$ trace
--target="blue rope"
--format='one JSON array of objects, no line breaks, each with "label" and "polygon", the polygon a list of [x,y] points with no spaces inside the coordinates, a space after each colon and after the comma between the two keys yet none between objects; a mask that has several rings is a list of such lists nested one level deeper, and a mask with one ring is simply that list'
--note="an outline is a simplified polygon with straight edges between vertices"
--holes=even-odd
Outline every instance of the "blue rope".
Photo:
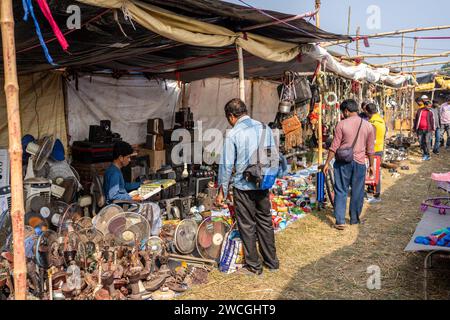
[{"label": "blue rope", "polygon": [[32,5],[32,0],[22,0],[22,2],[24,10],[24,15],[23,19],[24,21],[28,21],[29,14],[31,14],[33,20],[35,25],[36,31],[38,38],[47,60],[52,66],[56,66],[58,65],[54,63],[52,58],[45,43],[39,24],[34,13],[33,4]]}]

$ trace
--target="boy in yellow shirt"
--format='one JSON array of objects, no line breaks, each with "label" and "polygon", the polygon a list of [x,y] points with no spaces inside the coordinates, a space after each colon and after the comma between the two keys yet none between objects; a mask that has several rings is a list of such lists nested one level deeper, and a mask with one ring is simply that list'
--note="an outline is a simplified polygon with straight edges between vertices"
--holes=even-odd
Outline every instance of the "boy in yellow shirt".
[{"label": "boy in yellow shirt", "polygon": [[[364,106],[364,112],[368,115],[369,121],[375,129],[375,136],[376,138],[374,147],[375,155],[383,158],[386,132],[386,125],[384,120],[378,112],[377,106],[373,103],[369,103]],[[377,203],[381,202],[380,195],[381,197],[381,170],[379,170],[379,176],[378,178],[379,182],[376,188],[373,198],[368,201],[370,203]]]}]

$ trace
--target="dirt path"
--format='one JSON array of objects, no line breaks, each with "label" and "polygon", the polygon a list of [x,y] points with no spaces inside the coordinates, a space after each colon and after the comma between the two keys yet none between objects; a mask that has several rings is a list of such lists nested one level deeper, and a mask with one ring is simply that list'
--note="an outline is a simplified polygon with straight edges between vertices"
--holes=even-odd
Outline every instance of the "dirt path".
[{"label": "dirt path", "polygon": [[[400,178],[393,178],[387,170],[383,172],[383,203],[372,206],[365,205],[363,216],[364,224],[350,227],[342,233],[330,227],[334,221],[330,210],[310,215],[306,218],[295,223],[276,238],[281,267],[280,271],[276,273],[264,272],[262,277],[249,277],[237,275],[225,275],[217,271],[211,272],[209,285],[196,287],[183,295],[181,299],[378,299],[423,299],[423,254],[404,253],[404,248],[409,241],[421,217],[420,206],[421,201],[426,198],[432,172],[450,172],[450,151],[443,150],[440,155],[425,163],[421,162],[418,153],[414,153],[409,161],[405,162],[410,167],[410,171],[400,171]],[[448,299],[450,290],[450,272],[435,272],[430,283],[429,295],[431,299]],[[368,290],[366,285],[368,277],[367,268],[374,265],[379,266],[381,271],[381,290]]]}]

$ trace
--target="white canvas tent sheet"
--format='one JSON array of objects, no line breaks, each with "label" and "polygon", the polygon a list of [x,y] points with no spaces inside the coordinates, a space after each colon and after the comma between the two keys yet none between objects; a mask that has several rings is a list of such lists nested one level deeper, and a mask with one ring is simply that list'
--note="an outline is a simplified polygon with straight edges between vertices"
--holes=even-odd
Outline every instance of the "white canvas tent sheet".
[{"label": "white canvas tent sheet", "polygon": [[[223,132],[230,127],[225,117],[224,110],[225,105],[229,100],[239,97],[239,79],[212,78],[190,82],[188,93],[188,104],[194,114],[194,121],[202,121],[202,125],[203,131],[212,128],[217,129]],[[267,124],[275,119],[278,108],[278,97],[277,88],[278,84],[267,81],[250,81],[245,81],[246,103],[251,117]]]},{"label": "white canvas tent sheet", "polygon": [[318,61],[322,62],[324,69],[329,70],[345,78],[360,81],[367,81],[371,83],[383,82],[384,83],[396,87],[400,87],[405,84],[405,82],[412,79],[412,75],[389,75],[389,68],[373,68],[366,64],[362,63],[356,66],[348,66],[338,61],[325,49],[317,45],[306,45],[302,47],[304,53]]},{"label": "white canvas tent sheet", "polygon": [[[66,125],[64,111],[64,107],[63,82],[60,73],[44,72],[19,77],[20,111],[22,136],[26,134],[30,134],[37,138],[43,137],[44,135],[53,134],[56,138],[60,138],[64,145],[66,145]],[[6,104],[6,100],[4,90],[0,90],[0,147],[7,147],[9,143]],[[0,84],[0,88],[4,88],[3,79]]]},{"label": "white canvas tent sheet", "polygon": [[123,140],[132,144],[145,143],[147,130],[147,120],[153,118],[163,118],[165,128],[172,128],[172,122],[180,91],[176,82],[163,82],[150,81],[144,77],[123,77],[119,79],[115,79],[110,76],[84,76],[79,78],[78,91],[75,86],[75,81],[67,82],[67,88],[68,130],[71,137],[71,142],[88,138],[90,125],[98,125],[101,120],[111,120],[112,131],[120,134]]},{"label": "white canvas tent sheet", "polygon": [[429,245],[416,244],[415,241],[416,237],[421,236],[425,237],[430,235],[440,229],[450,227],[450,215],[440,215],[434,212],[430,211],[426,211],[417,227],[415,232],[410,242],[405,249],[405,251],[413,252],[418,251],[445,251],[450,252],[450,247],[433,246]]}]

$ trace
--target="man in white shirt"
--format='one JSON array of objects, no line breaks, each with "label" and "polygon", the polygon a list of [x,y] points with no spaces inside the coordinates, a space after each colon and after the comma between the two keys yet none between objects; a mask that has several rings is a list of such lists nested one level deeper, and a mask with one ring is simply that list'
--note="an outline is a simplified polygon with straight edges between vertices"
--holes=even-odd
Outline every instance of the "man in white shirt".
[{"label": "man in white shirt", "polygon": [[450,149],[450,95],[449,93],[446,97],[446,103],[443,104],[440,108],[441,127],[441,131],[442,137],[441,135],[441,140],[445,140],[444,139],[445,132],[447,134],[446,149]]}]

